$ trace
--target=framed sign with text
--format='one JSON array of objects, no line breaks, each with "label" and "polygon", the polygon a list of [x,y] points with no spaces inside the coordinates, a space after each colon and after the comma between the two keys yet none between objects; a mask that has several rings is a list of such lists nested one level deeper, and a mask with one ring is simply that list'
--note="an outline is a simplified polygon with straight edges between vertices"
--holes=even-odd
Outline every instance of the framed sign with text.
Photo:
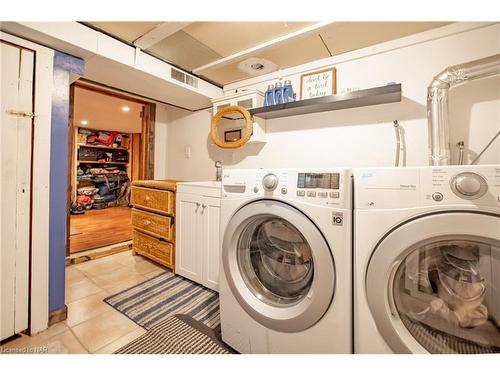
[{"label": "framed sign with text", "polygon": [[332,68],[324,70],[309,73],[301,75],[300,88],[300,98],[301,100],[314,98],[336,94],[336,68]]}]

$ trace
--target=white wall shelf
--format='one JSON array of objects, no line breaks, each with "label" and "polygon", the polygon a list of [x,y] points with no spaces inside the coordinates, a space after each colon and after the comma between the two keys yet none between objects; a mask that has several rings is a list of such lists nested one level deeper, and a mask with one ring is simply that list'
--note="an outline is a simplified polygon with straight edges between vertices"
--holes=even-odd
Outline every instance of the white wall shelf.
[{"label": "white wall shelf", "polygon": [[382,104],[401,101],[401,84],[390,85],[360,90],[347,93],[297,101],[293,102],[263,107],[254,108],[249,110],[253,116],[265,119],[270,119],[293,116],[321,112]]}]

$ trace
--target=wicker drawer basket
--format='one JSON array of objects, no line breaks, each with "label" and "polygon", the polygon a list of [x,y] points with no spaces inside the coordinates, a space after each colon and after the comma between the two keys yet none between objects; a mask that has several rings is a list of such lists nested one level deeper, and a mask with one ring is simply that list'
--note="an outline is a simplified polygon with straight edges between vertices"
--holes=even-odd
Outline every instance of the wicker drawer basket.
[{"label": "wicker drawer basket", "polygon": [[134,229],[133,236],[133,249],[136,253],[144,255],[164,265],[173,269],[175,264],[174,251],[174,246],[173,244],[148,235]]},{"label": "wicker drawer basket", "polygon": [[175,215],[175,193],[165,190],[153,189],[135,186],[132,186],[131,193],[131,202],[134,207],[152,211],[162,214],[171,215]]},{"label": "wicker drawer basket", "polygon": [[175,229],[173,223],[173,218],[169,216],[164,216],[153,213],[140,210],[133,208],[132,211],[132,225],[137,229],[151,235],[163,238],[163,239],[174,242],[175,237]]},{"label": "wicker drawer basket", "polygon": [[136,180],[132,182],[131,197],[131,202],[134,207],[132,211],[132,223],[134,227],[133,238],[133,252],[149,258],[169,268],[175,273],[175,225],[174,221],[175,211],[175,200],[177,180]]}]

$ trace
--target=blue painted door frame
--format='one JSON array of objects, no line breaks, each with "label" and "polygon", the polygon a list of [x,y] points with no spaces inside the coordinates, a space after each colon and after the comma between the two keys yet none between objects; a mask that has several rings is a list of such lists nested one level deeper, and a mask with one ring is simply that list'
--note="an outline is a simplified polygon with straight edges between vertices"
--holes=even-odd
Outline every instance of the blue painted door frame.
[{"label": "blue painted door frame", "polygon": [[82,76],[84,72],[84,60],[59,52],[55,50],[54,61],[51,132],[50,178],[49,213],[49,313],[64,308],[65,302],[65,265],[67,238],[67,218],[68,156],[70,94],[70,73]]}]

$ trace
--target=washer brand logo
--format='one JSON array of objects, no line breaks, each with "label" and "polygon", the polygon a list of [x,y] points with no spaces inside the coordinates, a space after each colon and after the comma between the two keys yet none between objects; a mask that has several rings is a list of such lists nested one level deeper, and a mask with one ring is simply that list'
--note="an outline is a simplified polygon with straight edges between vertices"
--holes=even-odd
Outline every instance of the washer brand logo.
[{"label": "washer brand logo", "polygon": [[343,225],[343,213],[341,212],[333,212],[332,215],[332,225],[341,226]]}]

